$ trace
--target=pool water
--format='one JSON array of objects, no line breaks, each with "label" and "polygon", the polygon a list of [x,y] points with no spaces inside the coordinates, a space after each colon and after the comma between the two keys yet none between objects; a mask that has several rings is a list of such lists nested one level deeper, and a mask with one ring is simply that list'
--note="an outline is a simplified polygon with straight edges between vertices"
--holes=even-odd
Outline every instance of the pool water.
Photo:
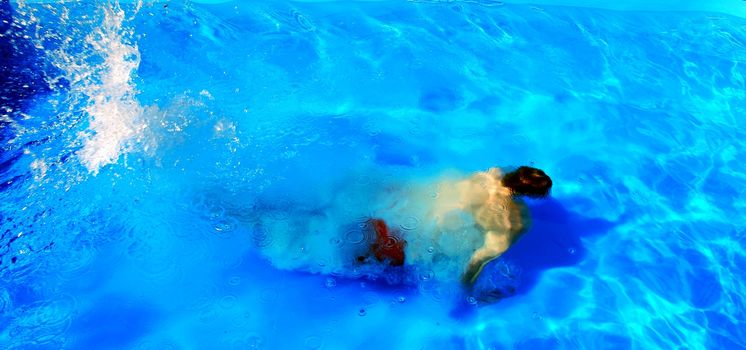
[{"label": "pool water", "polygon": [[[234,2],[213,5],[177,2],[12,4],[2,0],[3,93],[0,126],[0,348],[9,349],[746,349],[746,250],[746,80],[746,19],[718,13],[690,12],[624,12],[576,7],[513,5],[484,1],[286,3]],[[369,199],[392,184],[417,184],[447,172],[469,173],[493,166],[531,165],[544,169],[555,181],[550,199],[528,201],[534,224],[529,232],[482,273],[475,289],[503,293],[487,301],[455,284],[420,272],[412,283],[390,283],[385,276],[357,276],[332,268],[334,247],[349,244],[335,230],[351,223],[329,220],[312,232],[296,232],[294,223],[310,221],[337,192],[356,198],[344,210],[366,216]],[[327,248],[314,256],[275,248],[289,237],[308,244],[318,242]],[[274,220],[274,230],[255,225],[266,217]]]}]

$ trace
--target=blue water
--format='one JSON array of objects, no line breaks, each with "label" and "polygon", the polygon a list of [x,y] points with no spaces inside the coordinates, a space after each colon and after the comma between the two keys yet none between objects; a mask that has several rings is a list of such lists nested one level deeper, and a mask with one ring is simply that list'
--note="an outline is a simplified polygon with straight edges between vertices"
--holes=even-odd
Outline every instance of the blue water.
[{"label": "blue water", "polygon": [[[109,3],[19,4],[2,1],[3,88],[0,127],[0,349],[746,349],[746,246],[746,132],[746,19],[718,13],[690,12],[622,12],[574,7],[506,5],[495,2],[229,3],[213,5],[174,2],[118,5]],[[412,283],[398,283],[387,276],[360,276],[335,268],[333,249],[351,244],[330,212],[367,216],[375,194],[391,186],[420,184],[440,174],[525,164],[543,168],[555,181],[550,199],[528,202],[534,225],[527,234],[482,273],[473,294],[456,283],[419,272]],[[477,294],[497,290],[501,297],[486,301]],[[329,199],[344,195],[351,199],[345,206]]]}]

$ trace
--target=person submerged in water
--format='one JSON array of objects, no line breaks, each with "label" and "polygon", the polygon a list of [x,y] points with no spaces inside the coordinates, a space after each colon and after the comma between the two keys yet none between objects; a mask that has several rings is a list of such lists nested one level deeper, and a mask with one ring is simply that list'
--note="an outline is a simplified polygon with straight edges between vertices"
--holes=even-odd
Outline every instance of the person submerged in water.
[{"label": "person submerged in water", "polygon": [[[528,228],[530,220],[527,208],[521,197],[543,198],[548,195],[552,186],[552,179],[543,171],[534,167],[523,166],[504,174],[500,168],[494,168],[474,174],[463,180],[444,181],[439,184],[437,196],[422,196],[414,195],[403,200],[412,203],[426,202],[428,220],[433,221],[434,233],[442,236],[444,232],[463,232],[469,229],[453,229],[454,226],[463,225],[470,226],[472,221],[480,235],[475,245],[465,244],[471,253],[468,262],[464,268],[460,281],[469,286],[475,282],[485,265],[503,254]],[[407,261],[409,238],[406,233],[394,228],[390,228],[385,218],[370,218],[366,224],[370,232],[371,240],[368,254],[356,257],[359,263],[368,263],[374,257],[378,262],[394,266],[402,266]],[[472,220],[466,221],[458,218],[461,213],[470,215]],[[460,224],[453,225],[457,220]]]}]

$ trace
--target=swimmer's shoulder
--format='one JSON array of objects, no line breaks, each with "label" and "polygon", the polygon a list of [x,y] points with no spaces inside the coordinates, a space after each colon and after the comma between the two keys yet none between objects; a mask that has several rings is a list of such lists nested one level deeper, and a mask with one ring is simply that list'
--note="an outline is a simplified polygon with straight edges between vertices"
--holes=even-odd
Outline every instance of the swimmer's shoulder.
[{"label": "swimmer's shoulder", "polygon": [[485,173],[492,178],[498,179],[502,179],[502,178],[504,174],[501,168],[497,167],[490,167]]},{"label": "swimmer's shoulder", "polygon": [[531,224],[531,217],[529,212],[528,207],[524,201],[519,198],[515,198],[517,199],[512,200],[509,207],[510,209],[510,218],[512,229],[515,234],[521,234],[525,232],[530,228]]}]

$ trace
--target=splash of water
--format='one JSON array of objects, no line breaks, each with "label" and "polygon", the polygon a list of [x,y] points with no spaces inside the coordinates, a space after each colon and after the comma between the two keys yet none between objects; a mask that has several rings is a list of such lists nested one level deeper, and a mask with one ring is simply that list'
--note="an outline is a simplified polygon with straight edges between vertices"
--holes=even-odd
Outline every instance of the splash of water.
[{"label": "splash of water", "polygon": [[140,63],[140,55],[136,44],[128,44],[126,36],[132,34],[121,27],[125,18],[124,11],[117,6],[111,6],[104,9],[104,18],[103,25],[95,30],[87,37],[87,41],[95,51],[104,58],[98,70],[98,77],[93,77],[85,84],[84,93],[90,98],[89,103],[85,110],[91,119],[88,130],[80,135],[84,142],[84,146],[78,153],[79,158],[89,171],[95,174],[102,167],[108,164],[116,163],[121,154],[130,151],[147,125],[140,119],[144,109],[136,100],[136,90],[132,79]]},{"label": "splash of water", "polygon": [[[141,60],[137,44],[133,42],[133,29],[126,24],[130,19],[120,4],[108,4],[102,8],[103,16],[99,23],[92,23],[90,33],[76,33],[83,37],[83,45],[76,43],[73,36],[63,39],[59,49],[48,52],[49,60],[62,71],[65,77],[70,83],[70,99],[81,103],[83,113],[87,116],[88,124],[87,129],[78,133],[76,142],[82,145],[76,154],[80,162],[91,173],[95,175],[104,166],[118,162],[119,158],[132,151],[142,139],[143,132],[147,129],[147,124],[143,118],[144,107],[138,102],[134,79]],[[64,22],[69,22],[72,15],[64,8],[59,18]],[[135,15],[140,8],[142,3],[137,3],[134,8]]]}]

